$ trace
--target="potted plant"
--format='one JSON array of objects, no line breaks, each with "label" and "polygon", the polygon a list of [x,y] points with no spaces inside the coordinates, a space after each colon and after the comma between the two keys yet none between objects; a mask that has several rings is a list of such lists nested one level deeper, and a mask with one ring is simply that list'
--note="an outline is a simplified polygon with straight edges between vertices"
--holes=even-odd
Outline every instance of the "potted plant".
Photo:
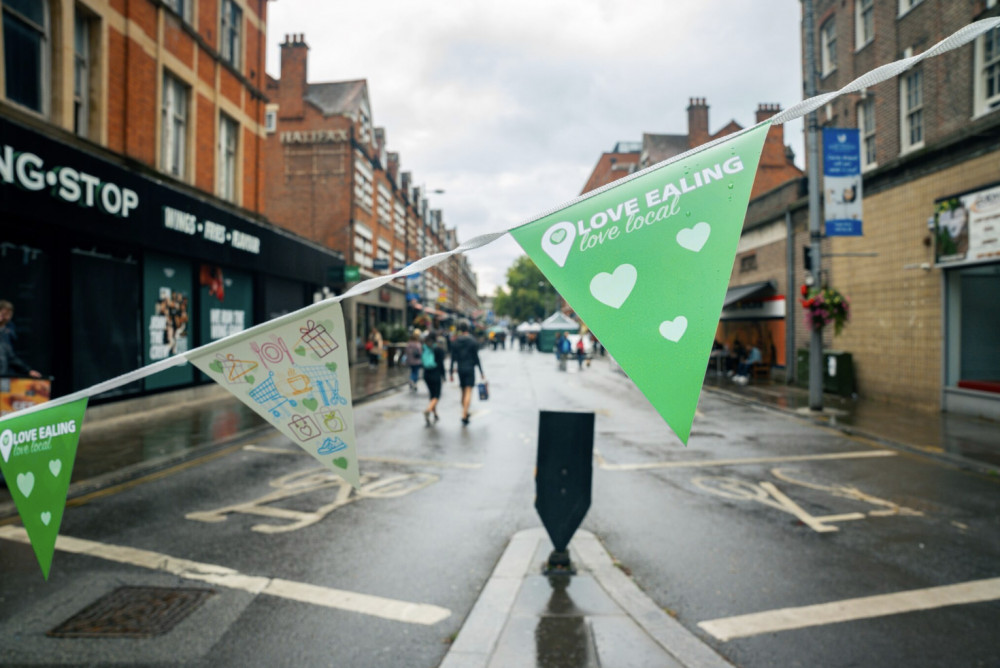
[{"label": "potted plant", "polygon": [[850,304],[848,298],[835,289],[828,286],[813,288],[803,285],[801,289],[801,297],[800,302],[804,310],[806,326],[811,330],[820,331],[829,323],[833,322],[835,335],[839,335],[850,318]]}]

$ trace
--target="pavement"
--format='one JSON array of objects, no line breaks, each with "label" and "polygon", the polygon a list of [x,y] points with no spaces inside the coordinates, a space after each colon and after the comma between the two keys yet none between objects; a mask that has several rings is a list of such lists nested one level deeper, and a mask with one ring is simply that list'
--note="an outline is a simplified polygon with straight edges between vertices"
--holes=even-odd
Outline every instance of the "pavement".
[{"label": "pavement", "polygon": [[[732,665],[647,597],[590,532],[578,530],[568,546],[575,574],[543,574],[542,569],[553,547],[544,529],[538,528],[515,533],[442,662],[441,668],[460,668],[532,665],[556,668],[563,666],[721,667]],[[96,406],[88,410],[81,437],[67,506],[83,503],[97,491],[159,473],[183,462],[220,455],[271,426],[222,389],[209,385],[195,394],[164,404],[163,399],[139,403],[126,410]],[[756,381],[743,386],[711,371],[706,376],[704,390],[780,412],[883,445],[934,458],[960,468],[1000,476],[1000,423],[943,413],[928,413],[882,402],[824,394],[822,411],[810,411],[807,389],[770,381]],[[351,368],[353,402],[363,403],[407,385],[408,368],[382,365],[374,370],[362,364]],[[16,511],[6,489],[0,487],[0,525],[16,522]]]}]

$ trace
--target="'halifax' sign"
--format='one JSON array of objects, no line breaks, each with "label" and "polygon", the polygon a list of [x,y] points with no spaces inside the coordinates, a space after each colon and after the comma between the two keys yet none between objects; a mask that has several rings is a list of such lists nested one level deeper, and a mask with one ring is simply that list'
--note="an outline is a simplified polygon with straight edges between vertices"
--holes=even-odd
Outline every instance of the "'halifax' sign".
[{"label": "'halifax' sign", "polygon": [[859,132],[857,128],[823,128],[824,215],[826,236],[862,236],[862,188]]}]

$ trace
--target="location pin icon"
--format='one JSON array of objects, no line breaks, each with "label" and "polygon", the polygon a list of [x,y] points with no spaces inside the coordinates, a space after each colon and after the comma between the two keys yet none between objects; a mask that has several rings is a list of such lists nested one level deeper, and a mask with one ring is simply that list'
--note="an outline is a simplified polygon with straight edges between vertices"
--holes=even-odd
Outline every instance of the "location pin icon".
[{"label": "location pin icon", "polygon": [[549,228],[543,235],[541,245],[544,252],[561,267],[564,266],[576,235],[575,227],[572,223],[564,221],[557,223]]}]

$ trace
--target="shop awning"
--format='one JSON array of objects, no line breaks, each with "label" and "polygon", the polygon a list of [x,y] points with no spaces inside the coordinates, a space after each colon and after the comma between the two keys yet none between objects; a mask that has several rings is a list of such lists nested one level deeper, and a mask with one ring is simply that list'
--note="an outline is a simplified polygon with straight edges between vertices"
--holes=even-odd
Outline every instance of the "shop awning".
[{"label": "shop awning", "polygon": [[724,302],[724,308],[741,301],[755,297],[773,296],[777,289],[775,282],[770,280],[746,285],[729,287]]}]

